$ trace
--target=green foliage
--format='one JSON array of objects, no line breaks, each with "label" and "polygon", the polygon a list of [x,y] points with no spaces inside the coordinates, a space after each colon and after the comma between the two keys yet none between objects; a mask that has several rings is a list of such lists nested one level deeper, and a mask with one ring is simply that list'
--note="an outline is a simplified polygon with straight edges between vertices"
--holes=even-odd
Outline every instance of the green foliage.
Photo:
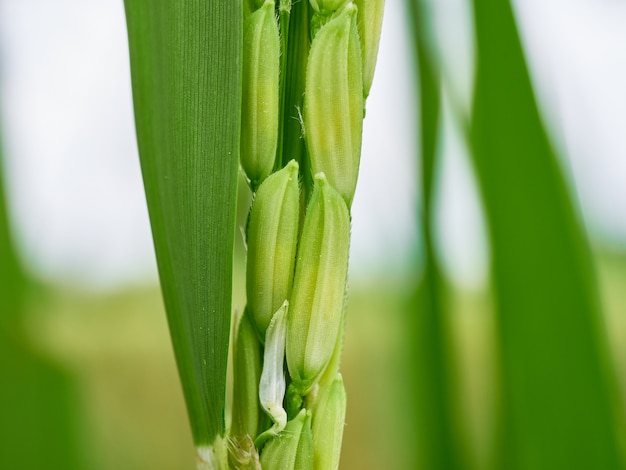
[{"label": "green foliage", "polygon": [[0,156],[0,383],[0,469],[29,470],[38,468],[72,470],[83,469],[82,455],[79,449],[77,408],[76,403],[77,394],[71,377],[56,364],[34,349],[24,329],[25,305],[27,279],[20,264],[12,237],[9,213],[5,196],[2,154]]},{"label": "green foliage", "polygon": [[4,336],[18,328],[19,321],[25,286],[25,278],[18,260],[12,237],[4,186],[4,171],[0,140],[0,341],[5,340]]},{"label": "green foliage", "polygon": [[79,437],[78,425],[80,421],[78,403],[79,396],[72,377],[57,364],[25,344],[7,340],[3,338],[0,342],[0,373],[2,380],[0,391],[0,469],[29,470],[44,468],[48,470],[79,470],[84,468],[85,451],[81,448],[82,441]]},{"label": "green foliage", "polygon": [[606,348],[594,272],[585,235],[554,151],[539,114],[512,9],[509,1],[474,0],[478,52],[477,77],[471,133],[472,153],[486,212],[492,248],[493,271],[502,372],[504,445],[500,465],[508,469],[556,469],[622,468],[618,456],[615,411],[612,407],[613,384],[608,375]]},{"label": "green foliage", "polygon": [[[469,144],[488,223],[492,255],[492,285],[495,299],[501,399],[494,460],[495,468],[518,469],[554,469],[621,468],[617,432],[622,423],[614,405],[614,382],[611,376],[594,271],[585,234],[556,155],[539,113],[510,1],[473,0],[477,42],[477,76],[471,119],[465,124],[463,115],[458,117]],[[428,356],[430,367],[422,365],[417,374],[421,408],[431,410],[421,422],[428,447],[425,468],[465,468],[458,437],[454,433],[453,413],[447,377],[452,373],[446,336],[446,316],[442,306],[441,277],[433,254],[430,229],[432,182],[440,108],[441,82],[437,60],[427,46],[430,39],[421,1],[411,1],[417,44],[422,114],[423,224],[425,259],[418,315],[417,341],[423,343],[418,352]]]},{"label": "green foliage", "polygon": [[224,405],[231,307],[233,242],[234,237],[241,106],[242,4],[228,0],[199,1],[183,0],[156,2],[149,0],[126,0],[126,5],[137,134],[144,181],[166,311],[196,445],[210,445],[217,436],[224,434]]},{"label": "green foliage", "polygon": [[422,0],[410,0],[409,5],[414,36],[414,47],[418,68],[420,106],[419,110],[421,141],[421,186],[422,210],[419,219],[423,241],[423,264],[420,283],[409,312],[407,320],[414,338],[411,342],[412,347],[409,355],[415,366],[413,389],[416,399],[417,425],[419,429],[419,451],[417,455],[421,468],[444,469],[461,469],[467,466],[462,454],[462,446],[455,428],[457,421],[453,407],[453,392],[450,380],[452,366],[448,320],[445,301],[446,294],[439,265],[434,253],[432,224],[434,210],[435,174],[439,157],[438,146],[441,109],[441,80],[437,61],[429,47],[428,28],[425,5]]}]

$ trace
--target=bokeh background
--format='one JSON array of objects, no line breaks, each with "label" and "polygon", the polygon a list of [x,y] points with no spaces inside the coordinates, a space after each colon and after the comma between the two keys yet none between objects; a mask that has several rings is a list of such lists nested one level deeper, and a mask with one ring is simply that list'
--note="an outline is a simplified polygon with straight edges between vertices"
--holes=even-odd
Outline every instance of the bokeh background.
[{"label": "bokeh background", "polygon": [[[38,468],[39,455],[62,452],[68,468],[105,470],[193,468],[192,446],[158,287],[155,262],[135,140],[126,32],[122,0],[0,0],[0,107],[4,181],[10,234],[26,278],[25,315],[20,321],[24,353],[3,352],[12,371],[0,378],[0,456],[1,468]],[[416,81],[405,1],[387,0],[377,73],[367,106],[361,172],[353,209],[349,314],[343,371],[350,400],[342,461],[342,468],[411,468],[414,430],[405,413],[411,399],[403,387],[406,373],[404,314],[420,269],[420,243],[417,217],[420,204]],[[626,4],[618,1],[567,0],[519,0],[514,5],[542,114],[558,149],[592,243],[606,313],[607,329],[625,404],[626,360],[626,132]],[[432,1],[431,23],[439,44],[445,77],[443,125],[435,223],[437,253],[451,288],[449,301],[459,366],[456,372],[459,426],[467,437],[469,455],[478,468],[484,467],[494,430],[492,404],[495,398],[488,240],[470,161],[450,110],[454,105],[469,109],[474,70],[474,43],[469,3],[464,0]],[[235,310],[243,307],[243,269],[240,255],[235,266]],[[49,435],[50,448],[37,449],[15,436]],[[13,414],[25,413],[23,431],[1,425]],[[3,285],[0,294],[9,298],[12,284]],[[17,386],[20,380],[30,384],[25,394]],[[57,447],[68,445],[67,456]]]}]

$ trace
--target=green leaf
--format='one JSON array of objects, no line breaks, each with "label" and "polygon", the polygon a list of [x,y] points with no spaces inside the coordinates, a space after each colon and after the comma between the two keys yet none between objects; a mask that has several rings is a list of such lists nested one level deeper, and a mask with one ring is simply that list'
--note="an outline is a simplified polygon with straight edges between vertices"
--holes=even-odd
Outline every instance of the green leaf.
[{"label": "green leaf", "polygon": [[49,470],[76,470],[85,469],[86,451],[81,447],[84,443],[81,437],[80,420],[80,409],[76,404],[81,402],[81,397],[75,381],[63,368],[28,345],[18,341],[5,341],[3,338],[0,342],[0,374],[2,378],[0,393],[0,467],[5,469],[28,470],[39,468]]},{"label": "green leaf", "polygon": [[432,224],[434,207],[435,175],[439,156],[438,145],[441,110],[441,82],[438,62],[429,46],[428,25],[424,2],[420,0],[409,0],[408,4],[419,76],[420,123],[421,143],[421,193],[423,207],[420,216],[420,232],[422,236],[424,257],[421,278],[411,311],[412,339],[413,350],[410,355],[415,375],[414,392],[416,398],[419,452],[417,452],[420,468],[439,469],[460,469],[466,467],[459,435],[455,429],[457,425],[455,414],[453,388],[451,382],[452,358],[451,341],[445,302],[446,292],[439,265],[434,253]]},{"label": "green leaf", "polygon": [[224,406],[232,289],[232,263],[235,221],[241,103],[242,2],[227,0],[173,0],[164,2],[148,0],[125,0],[129,38],[136,125],[143,176],[163,293],[172,339],[196,446],[212,445],[215,438],[224,434]]},{"label": "green leaf", "polygon": [[478,56],[477,77],[471,133],[474,162],[484,202],[492,247],[493,272],[501,362],[504,440],[498,468],[515,469],[616,469],[621,467],[615,426],[617,419],[612,404],[614,383],[608,372],[608,361],[595,278],[587,241],[554,150],[539,114],[510,2],[498,0],[474,0]]},{"label": "green leaf", "polygon": [[[10,226],[9,214],[4,187],[4,175],[2,154],[0,149],[0,335],[14,330],[18,327],[24,291],[25,279],[15,249]],[[0,148],[2,144],[0,140]]]},{"label": "green leaf", "polygon": [[77,409],[78,394],[73,380],[62,368],[33,347],[29,338],[24,330],[25,300],[27,284],[27,278],[21,265],[14,242],[4,184],[3,159],[0,151],[0,383],[0,468],[21,470],[35,468],[77,470],[84,468],[83,455],[80,450]]}]

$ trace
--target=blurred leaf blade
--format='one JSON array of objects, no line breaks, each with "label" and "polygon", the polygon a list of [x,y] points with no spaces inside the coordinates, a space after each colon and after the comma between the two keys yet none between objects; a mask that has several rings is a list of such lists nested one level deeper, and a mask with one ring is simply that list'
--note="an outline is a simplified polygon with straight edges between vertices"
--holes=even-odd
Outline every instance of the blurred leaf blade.
[{"label": "blurred leaf blade", "polygon": [[225,385],[231,310],[232,264],[236,205],[241,95],[241,69],[242,13],[240,4],[229,0],[152,2],[148,0],[125,0],[128,27],[136,123],[142,170],[168,322],[196,445],[211,445],[215,438],[224,434]]},{"label": "blurred leaf blade", "polygon": [[33,350],[32,346],[3,338],[0,342],[0,372],[3,384],[0,390],[0,468],[9,468],[19,470],[29,470],[39,468],[54,470],[78,470],[87,468],[87,453],[83,446],[85,441],[79,425],[80,421],[80,410],[76,405],[81,397],[75,380],[69,373],[48,357],[44,357],[40,351]]},{"label": "blurred leaf blade", "polygon": [[25,304],[28,280],[20,261],[14,240],[5,182],[4,163],[0,140],[0,374],[2,386],[0,386],[0,468],[25,469],[39,468],[77,470],[85,468],[84,455],[80,449],[77,410],[75,405],[78,395],[73,378],[57,364],[34,347],[24,328]]},{"label": "blurred leaf blade", "polygon": [[21,310],[25,284],[24,275],[20,266],[12,235],[9,217],[9,212],[5,190],[4,164],[1,151],[2,143],[0,139],[0,313],[0,333],[7,333],[14,330],[17,326]]},{"label": "blurred leaf blade", "polygon": [[621,468],[616,431],[617,419],[612,404],[614,383],[608,372],[608,359],[589,247],[561,169],[539,113],[510,1],[474,0],[478,61],[471,133],[471,143],[476,171],[484,202],[490,232],[502,375],[504,441],[498,456],[501,468],[514,469],[594,468],[613,469]]},{"label": "blurred leaf blade", "polygon": [[413,48],[417,63],[419,83],[420,147],[422,206],[420,217],[420,229],[423,239],[424,262],[420,282],[410,311],[412,316],[412,346],[411,356],[414,366],[419,450],[418,454],[419,468],[446,469],[461,469],[467,466],[458,432],[453,401],[451,340],[445,301],[446,293],[438,261],[434,251],[432,227],[436,173],[439,157],[439,142],[442,107],[441,96],[441,80],[438,61],[434,57],[429,42],[426,6],[423,0],[407,0],[411,20]]}]

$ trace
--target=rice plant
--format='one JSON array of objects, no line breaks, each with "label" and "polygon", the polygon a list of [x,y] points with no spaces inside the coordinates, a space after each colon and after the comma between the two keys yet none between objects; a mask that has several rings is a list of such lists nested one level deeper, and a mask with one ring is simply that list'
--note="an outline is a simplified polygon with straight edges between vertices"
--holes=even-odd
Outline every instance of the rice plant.
[{"label": "rice plant", "polygon": [[[137,127],[141,160],[165,304],[197,451],[198,468],[338,468],[347,400],[339,368],[342,348],[350,233],[350,211],[358,176],[365,102],[372,84],[382,20],[383,0],[253,1],[171,2],[166,5],[137,0],[126,1]],[[236,181],[239,162],[254,196],[245,233],[248,250],[246,282],[247,306],[236,324],[232,418],[224,418],[230,310]]]},{"label": "rice plant", "polygon": [[[474,97],[468,109],[445,106],[449,91],[428,12],[433,0],[406,0],[413,33],[420,120],[419,188],[423,205],[417,214],[423,258],[415,265],[414,298],[399,308],[402,285],[380,285],[360,296],[355,288],[350,313],[346,305],[352,205],[359,173],[363,117],[375,69],[383,6],[383,0],[126,0],[138,142],[164,300],[195,447],[193,455],[169,412],[177,411],[175,394],[166,393],[165,355],[143,354],[136,362],[137,344],[151,335],[154,316],[132,317],[136,302],[90,293],[88,303],[57,302],[48,292],[60,286],[43,285],[18,253],[20,231],[15,230],[2,155],[0,164],[0,468],[183,468],[185,451],[200,469],[339,468],[347,405],[365,411],[350,418],[355,468],[574,470],[626,468],[623,398],[618,396],[612,359],[623,360],[624,344],[609,357],[594,261],[586,234],[576,202],[537,101],[512,0],[472,0],[471,7],[476,43]],[[491,253],[490,306],[484,309],[494,317],[493,332],[482,331],[474,341],[494,341],[493,357],[465,360],[473,380],[492,379],[495,399],[482,397],[478,418],[495,417],[479,460],[464,425],[463,390],[455,380],[458,356],[472,348],[454,343],[451,287],[439,262],[434,225],[443,113],[451,113],[465,142],[483,205]],[[367,350],[357,350],[364,372],[351,391],[344,388],[342,357],[345,333],[356,328],[372,331]],[[241,230],[247,250],[245,308],[233,313],[233,245]],[[92,436],[81,424],[96,408],[116,438]],[[623,303],[624,260],[612,259],[619,268],[612,273],[612,309]],[[237,200],[252,199],[243,228],[236,225]],[[95,376],[112,390],[97,389],[100,399],[82,395]],[[80,351],[97,338],[108,346],[83,357]],[[110,400],[116,381],[123,382],[124,400]],[[486,361],[496,369],[492,377],[483,372]],[[367,388],[397,392],[403,400]],[[147,302],[145,313],[155,312],[160,306]],[[168,412],[150,408],[167,402]],[[357,312],[348,329],[345,319]],[[136,347],[124,351],[124,340]],[[83,315],[97,304],[96,314]]]},{"label": "rice plant", "polygon": [[[137,129],[142,167],[166,309],[197,453],[198,468],[338,468],[347,397],[340,372],[350,231],[350,211],[358,176],[365,103],[374,73],[383,2],[371,0],[256,0],[211,2],[126,0]],[[472,2],[477,49],[474,99],[469,113],[454,112],[473,163],[485,211],[492,253],[492,280],[499,365],[496,433],[490,448],[489,469],[624,468],[618,435],[624,423],[614,404],[615,395],[587,239],[537,104],[510,1],[476,0]],[[447,317],[445,283],[435,253],[431,222],[445,79],[440,68],[424,0],[408,0],[416,46],[421,122],[421,185],[424,207],[419,216],[425,256],[415,298],[407,312],[406,325],[410,335],[407,372],[416,409],[412,420],[421,431],[416,440],[415,467],[434,469],[471,468],[463,438],[458,433]],[[231,326],[232,259],[236,204],[236,186],[240,168],[254,197],[244,232],[247,246],[246,287],[247,305],[234,324],[232,414],[225,417],[226,374]]]}]

